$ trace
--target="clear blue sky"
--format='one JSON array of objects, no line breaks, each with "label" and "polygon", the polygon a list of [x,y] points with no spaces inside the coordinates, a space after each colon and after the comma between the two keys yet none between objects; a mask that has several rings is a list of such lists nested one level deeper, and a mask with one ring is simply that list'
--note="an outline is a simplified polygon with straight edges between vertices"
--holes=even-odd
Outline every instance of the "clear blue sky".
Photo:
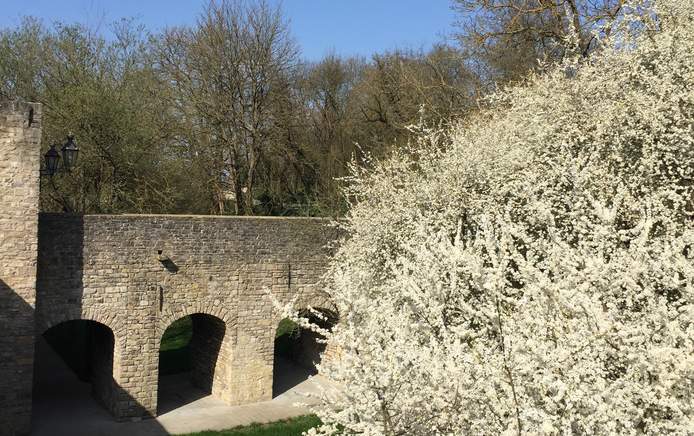
[{"label": "clear blue sky", "polygon": [[[305,58],[315,60],[332,51],[344,55],[359,55],[368,56],[375,52],[397,48],[427,48],[452,31],[452,24],[455,18],[448,0],[283,0],[282,4],[286,16],[290,19],[292,33],[300,45]],[[0,27],[16,26],[23,15],[30,15],[41,18],[47,24],[57,21],[68,23],[78,22],[107,31],[110,23],[122,17],[135,18],[150,29],[158,30],[167,26],[193,24],[206,0],[0,0]],[[280,0],[270,0],[273,5]]]}]

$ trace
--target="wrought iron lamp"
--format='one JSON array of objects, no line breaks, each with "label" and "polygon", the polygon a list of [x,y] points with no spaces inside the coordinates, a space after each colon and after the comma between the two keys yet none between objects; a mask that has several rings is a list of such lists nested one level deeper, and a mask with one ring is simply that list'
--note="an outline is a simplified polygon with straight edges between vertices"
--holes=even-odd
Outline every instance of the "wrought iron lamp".
[{"label": "wrought iron lamp", "polygon": [[49,149],[44,156],[44,167],[41,171],[41,175],[46,175],[50,177],[59,172],[69,172],[76,164],[79,153],[79,149],[74,141],[74,135],[69,134],[66,142],[61,149],[62,157],[62,167],[60,163],[61,156],[56,149],[56,145],[51,145]]}]

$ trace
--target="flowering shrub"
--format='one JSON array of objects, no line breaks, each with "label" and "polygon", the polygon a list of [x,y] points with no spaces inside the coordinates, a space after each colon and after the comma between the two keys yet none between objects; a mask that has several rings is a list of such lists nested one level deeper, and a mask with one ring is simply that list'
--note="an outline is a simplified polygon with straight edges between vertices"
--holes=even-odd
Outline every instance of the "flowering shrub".
[{"label": "flowering shrub", "polygon": [[345,224],[348,236],[339,249],[331,271],[331,294],[343,321],[333,332],[323,332],[342,349],[342,359],[324,364],[320,371],[345,385],[344,397],[328,398],[316,411],[325,424],[307,434],[334,434],[339,427],[347,434],[379,435],[616,434],[691,434],[694,428],[694,203],[694,6],[690,0],[663,0],[634,20],[627,14],[600,52],[585,60],[574,60],[491,98],[491,108],[447,132],[422,129],[419,142],[369,171],[356,171],[347,194],[356,201]]}]

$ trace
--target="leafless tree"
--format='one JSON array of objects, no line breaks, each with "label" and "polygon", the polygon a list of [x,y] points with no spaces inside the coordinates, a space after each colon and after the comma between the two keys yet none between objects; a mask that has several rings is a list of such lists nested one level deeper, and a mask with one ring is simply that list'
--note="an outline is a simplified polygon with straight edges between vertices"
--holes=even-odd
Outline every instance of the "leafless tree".
[{"label": "leafless tree", "polygon": [[298,50],[279,9],[270,7],[265,1],[247,2],[240,0],[219,0],[210,2],[194,28],[176,28],[167,30],[161,39],[159,46],[161,68],[174,88],[173,107],[182,120],[181,142],[191,158],[197,161],[204,169],[211,195],[211,212],[220,214],[225,212],[225,198],[228,191],[233,192],[236,214],[252,214],[257,171],[262,158],[282,133],[278,125],[286,106],[288,79],[296,65]]},{"label": "leafless tree", "polygon": [[458,37],[470,58],[483,68],[482,74],[495,79],[516,79],[538,66],[538,60],[554,61],[563,58],[569,49],[586,56],[596,47],[595,32],[610,32],[609,25],[622,10],[625,0],[453,0],[453,8],[460,13]]}]

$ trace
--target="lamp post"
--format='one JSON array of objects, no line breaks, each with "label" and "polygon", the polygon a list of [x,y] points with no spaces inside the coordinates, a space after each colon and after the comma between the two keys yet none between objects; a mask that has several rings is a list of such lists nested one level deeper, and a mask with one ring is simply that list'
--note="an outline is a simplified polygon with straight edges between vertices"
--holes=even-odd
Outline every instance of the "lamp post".
[{"label": "lamp post", "polygon": [[59,172],[69,172],[76,164],[79,152],[79,149],[74,141],[74,135],[68,134],[66,143],[61,147],[62,157],[62,167],[60,164],[61,157],[56,149],[56,145],[51,145],[49,149],[44,156],[44,167],[41,171],[41,175],[51,177]]}]

